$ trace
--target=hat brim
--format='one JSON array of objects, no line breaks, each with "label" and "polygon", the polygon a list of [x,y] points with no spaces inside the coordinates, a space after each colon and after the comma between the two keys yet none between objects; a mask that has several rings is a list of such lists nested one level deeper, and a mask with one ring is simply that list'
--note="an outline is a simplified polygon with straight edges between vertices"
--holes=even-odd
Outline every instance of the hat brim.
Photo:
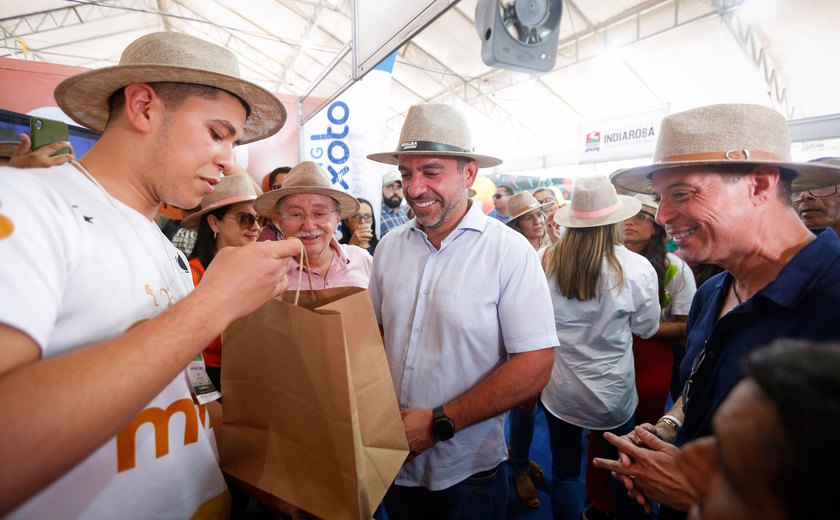
[{"label": "hat brim", "polygon": [[109,101],[112,94],[119,89],[134,83],[172,82],[211,86],[228,92],[242,99],[250,108],[240,142],[244,144],[265,138],[278,132],[285,123],[287,116],[285,108],[282,103],[274,94],[257,85],[233,76],[195,69],[158,65],[119,65],[89,71],[69,77],[56,86],[54,96],[58,105],[68,116],[81,125],[100,133],[104,131],[110,115]]},{"label": "hat brim", "polygon": [[214,206],[210,206],[199,211],[183,219],[180,226],[189,229],[194,229],[198,227],[204,215],[213,211],[243,202],[255,201],[256,197],[254,196],[244,196],[235,198],[238,199],[227,203]]},{"label": "hat brim", "polygon": [[269,215],[273,215],[277,213],[276,208],[278,202],[283,198],[290,195],[299,194],[313,194],[324,195],[333,199],[338,203],[340,220],[349,217],[357,213],[360,207],[358,200],[342,191],[327,188],[298,186],[300,187],[281,188],[267,192],[257,198],[254,203],[255,210],[261,215],[265,216]]},{"label": "hat brim", "polygon": [[377,162],[392,165],[399,165],[399,155],[410,156],[439,156],[456,158],[461,157],[467,158],[477,162],[480,168],[496,166],[502,164],[502,160],[494,157],[472,153],[440,151],[420,150],[416,151],[384,152],[371,154],[367,156],[368,159]]},{"label": "hat brim", "polygon": [[518,219],[532,212],[539,211],[544,211],[556,205],[556,203],[551,202],[545,203],[535,208],[529,208],[525,210],[514,216],[511,216],[507,223],[508,226],[510,226]]},{"label": "hat brim", "polygon": [[578,228],[594,227],[614,224],[625,220],[637,214],[641,209],[641,202],[631,196],[618,195],[618,199],[621,205],[619,209],[605,216],[594,218],[579,218],[571,215],[572,204],[568,203],[558,209],[554,216],[554,222],[565,227]]},{"label": "hat brim", "polygon": [[610,181],[617,187],[639,193],[652,194],[651,177],[654,173],[668,169],[677,169],[695,167],[722,166],[744,164],[756,166],[763,165],[774,166],[795,172],[797,176],[792,180],[792,192],[799,192],[827,186],[833,184],[840,184],[840,167],[817,163],[799,163],[775,161],[746,161],[717,160],[713,161],[686,161],[662,163],[619,170],[610,175]]}]

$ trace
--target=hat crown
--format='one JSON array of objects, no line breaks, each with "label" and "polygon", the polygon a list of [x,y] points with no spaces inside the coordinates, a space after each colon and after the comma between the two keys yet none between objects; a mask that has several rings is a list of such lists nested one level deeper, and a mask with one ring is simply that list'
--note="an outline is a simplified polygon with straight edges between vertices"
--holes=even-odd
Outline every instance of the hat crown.
[{"label": "hat crown", "polygon": [[633,196],[641,203],[643,211],[654,216],[658,210],[659,205],[650,195],[644,194],[637,194]]},{"label": "hat crown", "polygon": [[436,143],[460,149],[465,153],[471,153],[473,149],[470,132],[465,117],[452,106],[443,104],[422,104],[411,106],[401,130],[397,152],[412,149],[412,143],[421,142]]},{"label": "hat crown", "polygon": [[308,187],[322,189],[334,189],[327,174],[318,164],[312,161],[303,161],[291,169],[286,178],[281,189],[297,188],[298,189]]},{"label": "hat crown", "polygon": [[526,191],[524,191],[511,196],[508,200],[507,206],[509,215],[520,215],[529,211],[540,209],[542,205],[538,202],[532,194]]},{"label": "hat crown", "polygon": [[123,52],[120,61],[120,66],[148,65],[180,67],[216,73],[240,78],[238,62],[234,54],[227,49],[187,34],[166,31],[148,34],[132,42]]},{"label": "hat crown", "polygon": [[401,182],[402,178],[400,172],[395,170],[391,170],[383,174],[383,187],[392,184],[396,182]]},{"label": "hat crown", "polygon": [[579,178],[575,183],[571,203],[571,210],[579,218],[586,218],[590,215],[601,214],[604,212],[609,212],[610,208],[619,209],[619,200],[615,189],[606,177],[599,176],[597,177],[589,177]]},{"label": "hat crown", "polygon": [[202,210],[243,201],[256,199],[257,195],[249,179],[243,175],[235,175],[233,176],[223,176],[218,184],[211,193],[207,194],[201,199],[200,206]]},{"label": "hat crown", "polygon": [[787,122],[779,112],[770,108],[758,105],[742,104],[719,104],[689,110],[667,116],[662,121],[654,155],[654,162],[660,162],[666,159],[695,154],[741,150],[768,152],[773,154],[785,161],[790,161],[790,140]]}]

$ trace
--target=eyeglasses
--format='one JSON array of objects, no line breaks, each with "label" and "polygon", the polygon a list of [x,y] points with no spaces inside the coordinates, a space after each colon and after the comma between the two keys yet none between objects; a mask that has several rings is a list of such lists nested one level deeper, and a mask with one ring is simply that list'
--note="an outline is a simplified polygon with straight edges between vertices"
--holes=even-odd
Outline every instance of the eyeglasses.
[{"label": "eyeglasses", "polygon": [[364,214],[366,215],[359,214],[355,214],[350,217],[349,218],[353,220],[358,221],[362,220],[366,222],[372,222],[373,215],[369,214]]},{"label": "eyeglasses", "polygon": [[549,203],[556,203],[556,199],[553,197],[547,197],[543,199],[537,199],[537,200],[541,205]]},{"label": "eyeglasses", "polygon": [[280,217],[286,222],[292,225],[302,225],[307,215],[317,224],[324,224],[329,222],[331,215],[337,212],[337,210],[330,210],[318,209],[312,211],[306,212],[298,210],[292,210],[288,213],[280,214]]},{"label": "eyeglasses", "polygon": [[691,392],[693,389],[695,377],[699,368],[705,359],[707,350],[703,349],[694,360],[690,374],[684,386],[682,393],[682,407],[684,414],[691,397]]},{"label": "eyeglasses", "polygon": [[[826,187],[808,190],[807,191],[812,197],[816,198],[820,198],[829,196],[834,195],[837,191],[837,185],[832,185]],[[793,198],[793,202],[796,203],[800,202],[805,192],[801,192]]]},{"label": "eyeglasses", "polygon": [[492,197],[492,198],[497,200],[502,198],[503,197],[507,197],[511,196],[509,194],[505,194],[495,193]]},{"label": "eyeglasses", "polygon": [[252,228],[255,223],[261,228],[265,226],[267,219],[256,214],[246,213],[241,213],[237,215],[225,215],[224,218],[229,218],[234,220],[238,220],[239,225],[242,230],[247,230]]}]

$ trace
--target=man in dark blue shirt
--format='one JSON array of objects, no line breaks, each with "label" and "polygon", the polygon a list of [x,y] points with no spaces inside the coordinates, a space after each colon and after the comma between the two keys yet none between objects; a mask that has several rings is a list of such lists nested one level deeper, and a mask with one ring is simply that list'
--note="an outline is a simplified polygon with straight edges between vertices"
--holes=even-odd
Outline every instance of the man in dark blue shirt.
[{"label": "man in dark blue shirt", "polygon": [[654,195],[660,202],[656,220],[667,229],[686,261],[719,265],[726,271],[704,284],[695,297],[687,324],[687,352],[681,372],[687,384],[674,407],[654,425],[644,424],[625,437],[608,439],[621,450],[619,461],[596,459],[596,466],[612,470],[637,498],[664,503],[661,518],[678,518],[698,497],[675,462],[682,443],[711,433],[711,419],[722,401],[743,377],[739,361],[744,354],[781,336],[823,340],[840,339],[840,321],[836,317],[840,301],[840,241],[831,229],[815,237],[802,223],[792,208],[791,194],[840,182],[840,168],[825,164],[795,163],[790,160],[790,142],[786,119],[773,109],[755,105],[714,105],[667,116],[661,124],[653,165],[614,172],[611,179],[618,187]]}]

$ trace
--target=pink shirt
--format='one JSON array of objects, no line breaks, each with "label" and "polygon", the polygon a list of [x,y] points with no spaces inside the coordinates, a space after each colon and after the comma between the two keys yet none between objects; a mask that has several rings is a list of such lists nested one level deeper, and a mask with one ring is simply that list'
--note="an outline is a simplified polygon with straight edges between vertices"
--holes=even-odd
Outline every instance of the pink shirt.
[{"label": "pink shirt", "polygon": [[367,288],[371,276],[373,257],[364,249],[351,245],[340,244],[333,237],[330,246],[336,254],[329,268],[326,278],[319,274],[306,268],[301,273],[299,264],[293,258],[288,276],[289,283],[287,291],[297,290],[299,278],[302,289],[310,289],[308,270],[311,275],[313,289],[318,290],[329,288],[351,286]]}]

